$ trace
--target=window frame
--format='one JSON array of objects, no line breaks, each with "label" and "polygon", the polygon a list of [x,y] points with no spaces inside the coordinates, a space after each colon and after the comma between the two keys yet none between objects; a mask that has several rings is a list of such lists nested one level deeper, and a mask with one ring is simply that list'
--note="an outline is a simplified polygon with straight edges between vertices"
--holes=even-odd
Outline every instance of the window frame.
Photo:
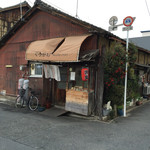
[{"label": "window frame", "polygon": [[[31,62],[30,64],[29,71],[30,69],[29,73],[30,71],[30,77],[34,77],[41,78],[43,77],[43,63],[37,62]],[[31,65],[34,65],[34,68],[37,64],[41,64],[42,66],[42,74],[38,75],[39,74],[35,74],[35,67],[34,70],[34,74],[31,74]]]}]

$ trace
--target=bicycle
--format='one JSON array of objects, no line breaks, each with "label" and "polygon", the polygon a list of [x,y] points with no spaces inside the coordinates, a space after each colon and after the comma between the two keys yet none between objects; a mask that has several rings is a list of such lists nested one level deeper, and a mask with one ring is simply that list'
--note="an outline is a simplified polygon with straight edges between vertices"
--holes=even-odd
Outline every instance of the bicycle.
[{"label": "bicycle", "polygon": [[[21,108],[27,105],[28,107],[31,111],[35,111],[38,107],[39,101],[37,97],[35,96],[34,95],[34,90],[33,92],[31,88],[27,88],[29,89],[31,94],[28,98],[28,100],[25,95],[26,89],[21,88],[19,94],[19,96],[17,96],[15,104],[16,109],[17,108],[21,107]],[[25,103],[27,104],[24,104]]]}]

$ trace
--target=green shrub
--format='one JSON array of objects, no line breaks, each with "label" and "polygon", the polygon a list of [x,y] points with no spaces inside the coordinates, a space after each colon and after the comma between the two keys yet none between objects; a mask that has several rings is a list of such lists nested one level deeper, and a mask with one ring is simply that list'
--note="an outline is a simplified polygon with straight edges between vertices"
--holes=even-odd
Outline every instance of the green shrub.
[{"label": "green shrub", "polygon": [[136,61],[136,54],[137,50],[135,46],[133,44],[129,44],[129,48],[128,59],[126,57],[126,51],[124,46],[119,43],[115,43],[115,45],[114,49],[110,50],[107,51],[105,56],[104,63],[104,103],[106,103],[109,101],[111,101],[112,106],[115,105],[122,105],[124,100],[124,93],[125,67],[126,62],[127,60],[130,64],[128,67],[128,71],[127,92],[127,96],[129,100],[130,100],[136,97],[139,89],[138,82],[138,80],[134,73],[134,69],[133,69],[135,61]]},{"label": "green shrub", "polygon": [[109,89],[105,90],[105,99],[107,99],[107,101],[111,101],[112,103],[112,105],[122,105],[124,100],[124,86],[122,85],[114,85]]}]

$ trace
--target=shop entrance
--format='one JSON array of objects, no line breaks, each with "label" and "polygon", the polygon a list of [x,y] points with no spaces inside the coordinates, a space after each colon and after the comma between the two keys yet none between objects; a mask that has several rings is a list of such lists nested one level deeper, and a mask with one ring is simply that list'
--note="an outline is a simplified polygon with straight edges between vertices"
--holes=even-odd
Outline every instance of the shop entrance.
[{"label": "shop entrance", "polygon": [[56,81],[55,79],[55,89],[56,87],[55,92],[55,105],[65,106],[66,100],[66,93],[67,79],[67,67],[59,67],[61,79],[60,81]]},{"label": "shop entrance", "polygon": [[44,86],[45,84],[47,88],[45,89],[47,90],[43,92],[46,93],[46,94],[50,103],[54,106],[54,105],[65,106],[66,98],[66,91],[67,75],[67,67],[59,67],[60,75],[60,81],[58,81],[55,79],[49,78],[51,79],[46,80],[48,79],[45,79],[45,83]]}]

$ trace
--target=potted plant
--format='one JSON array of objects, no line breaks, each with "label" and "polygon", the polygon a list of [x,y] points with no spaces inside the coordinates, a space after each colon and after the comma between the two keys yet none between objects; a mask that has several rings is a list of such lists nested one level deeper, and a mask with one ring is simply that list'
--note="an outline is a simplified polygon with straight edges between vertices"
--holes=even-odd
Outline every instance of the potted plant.
[{"label": "potted plant", "polygon": [[[107,98],[106,96],[105,94],[105,98],[106,98],[108,99],[107,100],[111,101],[112,105],[116,115],[118,114],[118,108],[124,107],[123,106],[123,102],[124,90],[124,86],[122,85],[113,85],[112,88],[108,89],[106,94],[107,94]],[[123,109],[122,110],[123,112]]]},{"label": "potted plant", "polygon": [[136,100],[136,106],[138,106],[142,104],[142,100],[143,99],[139,98],[137,99]]},{"label": "potted plant", "polygon": [[121,106],[117,106],[117,112],[119,116],[123,116],[123,105],[119,105]]}]

